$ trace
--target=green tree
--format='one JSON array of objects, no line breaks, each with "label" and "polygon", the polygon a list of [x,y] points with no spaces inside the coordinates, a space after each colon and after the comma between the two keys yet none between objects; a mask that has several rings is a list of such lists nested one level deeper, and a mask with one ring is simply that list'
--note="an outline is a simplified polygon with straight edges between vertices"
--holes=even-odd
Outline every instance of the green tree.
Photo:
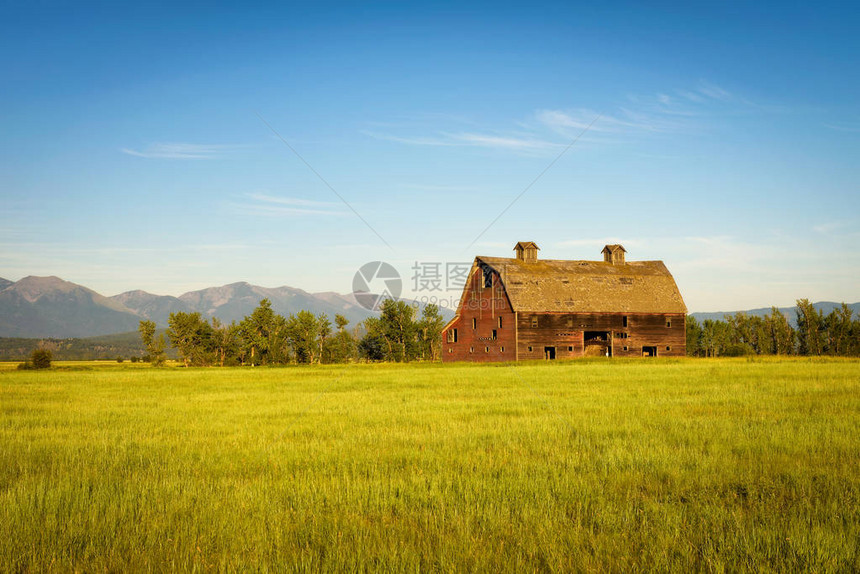
[{"label": "green tree", "polygon": [[406,302],[386,298],[381,307],[380,323],[383,337],[387,347],[386,360],[400,362],[406,362],[417,358],[419,351],[419,347],[417,339],[418,328],[414,320],[415,309]]},{"label": "green tree", "polygon": [[793,353],[795,340],[795,332],[789,323],[787,317],[776,307],[772,307],[770,313],[764,318],[764,325],[766,336],[765,352],[769,354],[784,355],[788,355]]},{"label": "green tree", "polygon": [[365,330],[365,334],[358,343],[358,353],[361,358],[373,362],[386,360],[390,348],[383,334],[383,328],[381,319],[376,317],[370,317],[364,320],[362,324]]},{"label": "green tree", "polygon": [[31,354],[31,363],[34,369],[47,369],[51,368],[52,354],[50,350],[42,348],[36,348]]},{"label": "green tree", "polygon": [[322,362],[329,363],[345,363],[355,358],[357,350],[357,345],[355,339],[350,332],[345,329],[350,321],[338,313],[335,318],[336,331],[334,335],[326,340],[323,349]]},{"label": "green tree", "polygon": [[169,315],[167,333],[172,345],[179,351],[185,367],[192,365],[209,365],[212,354],[212,328],[199,312],[188,313],[184,312],[176,312]]},{"label": "green tree", "polygon": [[165,360],[165,352],[166,344],[163,333],[155,338],[156,326],[153,321],[140,321],[139,326],[139,331],[143,343],[146,349],[147,355],[149,362],[155,366],[160,366],[164,364]]},{"label": "green tree", "polygon": [[840,307],[834,309],[824,318],[825,344],[826,349],[829,354],[843,356],[848,355],[851,344],[851,340],[850,342],[853,311],[843,302]]},{"label": "green tree", "polygon": [[218,319],[213,317],[211,321],[212,337],[212,348],[219,366],[223,367],[227,360],[238,356],[239,346],[239,328],[234,321],[229,325],[225,325]]},{"label": "green tree", "polygon": [[417,326],[421,359],[435,361],[439,359],[441,353],[442,337],[441,335],[445,322],[438,308],[435,304],[427,304],[422,311],[422,317]]},{"label": "green tree", "polygon": [[761,345],[763,337],[763,321],[758,317],[754,316],[750,316],[743,312],[739,312],[734,315],[725,315],[725,321],[727,328],[727,342],[722,354],[729,354],[733,356],[746,355],[756,353],[761,353]]},{"label": "green tree", "polygon": [[857,319],[852,321],[850,330],[847,354],[851,356],[860,356],[860,315]]},{"label": "green tree", "polygon": [[316,356],[318,363],[322,361],[325,346],[332,333],[331,323],[325,314],[320,314],[318,317],[318,352]]},{"label": "green tree", "polygon": [[330,333],[330,323],[324,315],[316,316],[311,312],[303,310],[287,318],[286,331],[288,340],[291,346],[297,363],[308,364],[319,362],[322,352],[323,341]]},{"label": "green tree", "polygon": [[728,326],[725,322],[706,319],[702,325],[702,344],[706,357],[714,357],[722,355],[724,350],[728,344]]},{"label": "green tree", "polygon": [[259,305],[250,316],[246,316],[238,325],[238,332],[240,339],[240,357],[243,363],[254,365],[261,365],[286,362],[289,357],[287,346],[286,319],[274,312],[268,299],[262,299]]},{"label": "green tree", "polygon": [[686,320],[686,352],[688,356],[704,356],[704,351],[702,347],[702,328],[696,318],[690,315],[687,315]]},{"label": "green tree", "polygon": [[796,301],[796,305],[798,345],[798,352],[802,355],[821,355],[823,350],[823,336],[824,324],[823,315],[820,311],[815,309],[808,299],[801,299]]}]

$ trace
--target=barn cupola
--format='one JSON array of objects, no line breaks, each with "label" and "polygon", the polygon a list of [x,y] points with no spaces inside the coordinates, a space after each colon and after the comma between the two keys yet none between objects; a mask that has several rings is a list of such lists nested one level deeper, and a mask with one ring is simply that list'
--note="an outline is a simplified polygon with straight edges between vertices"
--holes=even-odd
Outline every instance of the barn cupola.
[{"label": "barn cupola", "polygon": [[621,244],[613,244],[611,245],[606,245],[602,251],[604,258],[604,262],[610,263],[614,265],[625,263],[625,255],[626,251]]},{"label": "barn cupola", "polygon": [[526,262],[533,262],[537,261],[537,252],[540,248],[533,242],[518,242],[514,248],[516,252],[516,259]]}]

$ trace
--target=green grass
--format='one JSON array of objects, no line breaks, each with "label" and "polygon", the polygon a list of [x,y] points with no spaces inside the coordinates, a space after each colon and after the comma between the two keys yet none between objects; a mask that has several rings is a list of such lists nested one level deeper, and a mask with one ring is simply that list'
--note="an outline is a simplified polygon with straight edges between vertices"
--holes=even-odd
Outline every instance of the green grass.
[{"label": "green grass", "polygon": [[302,368],[158,369],[108,363],[44,372],[0,371],[0,571],[192,570],[553,571],[858,571],[860,557],[860,361],[742,360],[585,361],[514,365],[373,365]]}]

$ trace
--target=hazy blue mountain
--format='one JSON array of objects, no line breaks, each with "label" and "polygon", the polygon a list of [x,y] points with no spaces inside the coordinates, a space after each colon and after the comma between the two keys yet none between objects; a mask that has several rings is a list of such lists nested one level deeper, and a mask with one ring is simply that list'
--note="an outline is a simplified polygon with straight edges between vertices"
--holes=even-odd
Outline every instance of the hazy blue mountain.
[{"label": "hazy blue mountain", "polygon": [[195,310],[185,302],[176,297],[170,296],[155,295],[141,290],[133,290],[109,298],[133,312],[140,318],[154,321],[158,326],[166,326],[170,314],[176,312],[191,312]]},{"label": "hazy blue mountain", "polygon": [[30,276],[5,286],[0,292],[0,337],[84,337],[103,334],[130,331],[137,328],[139,317],[118,303],[82,286],[54,277],[40,277]]},{"label": "hazy blue mountain", "polygon": [[[351,294],[343,295],[332,292],[311,294],[303,290],[286,286],[271,288],[257,286],[242,282],[185,293],[179,297],[156,295],[139,290],[126,292],[112,297],[105,297],[85,287],[54,277],[28,277],[16,282],[0,280],[0,337],[57,338],[88,337],[135,331],[141,319],[152,320],[160,327],[166,327],[170,312],[199,312],[207,318],[216,317],[224,322],[239,321],[252,312],[263,298],[271,300],[274,311],[285,316],[304,310],[317,314],[326,314],[333,321],[335,313],[343,315],[354,325],[375,314],[359,305]],[[445,309],[443,316],[447,319],[454,315]]]},{"label": "hazy blue mountain", "polygon": [[217,317],[224,322],[241,321],[245,316],[250,315],[262,299],[266,298],[271,301],[273,310],[277,313],[286,316],[305,310],[318,314],[324,313],[333,319],[335,314],[342,314],[354,324],[374,314],[344,296],[332,297],[327,293],[320,297],[300,289],[286,286],[271,288],[257,286],[244,282],[240,282],[218,287],[213,287],[184,294],[179,297],[182,302],[207,317]]},{"label": "hazy blue mountain", "polygon": [[[699,312],[689,314],[700,322],[707,319],[714,320],[724,320],[726,315],[735,315],[738,311],[725,312]],[[829,314],[832,310],[841,306],[841,303],[823,301],[819,302],[813,303],[813,307],[817,310],[822,311],[824,315]],[[796,327],[796,307],[782,307],[778,309],[788,318],[791,325]],[[771,313],[771,307],[747,310],[742,312],[750,316],[756,316],[763,317]],[[856,315],[860,315],[860,302],[847,305]]]}]

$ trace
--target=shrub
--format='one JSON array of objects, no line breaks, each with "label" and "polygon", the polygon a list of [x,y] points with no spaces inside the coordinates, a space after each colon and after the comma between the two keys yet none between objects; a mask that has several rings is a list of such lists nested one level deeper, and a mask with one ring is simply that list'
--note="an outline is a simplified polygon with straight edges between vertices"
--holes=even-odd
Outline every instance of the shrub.
[{"label": "shrub", "polygon": [[139,358],[135,356],[132,356],[130,359],[131,362],[133,363],[137,363],[139,360]]},{"label": "shrub", "polygon": [[27,361],[20,363],[17,365],[17,369],[20,370],[30,370],[35,369],[33,365],[30,361]]},{"label": "shrub", "polygon": [[723,349],[722,356],[729,357],[738,357],[750,355],[754,355],[755,353],[754,349],[749,345],[745,343],[733,343],[728,345]]},{"label": "shrub", "polygon": [[47,369],[51,367],[52,354],[50,350],[44,349],[35,349],[31,355],[32,364],[34,369]]},{"label": "shrub", "polygon": [[124,361],[123,357],[119,356],[116,358],[116,362],[119,363],[123,363]]}]

